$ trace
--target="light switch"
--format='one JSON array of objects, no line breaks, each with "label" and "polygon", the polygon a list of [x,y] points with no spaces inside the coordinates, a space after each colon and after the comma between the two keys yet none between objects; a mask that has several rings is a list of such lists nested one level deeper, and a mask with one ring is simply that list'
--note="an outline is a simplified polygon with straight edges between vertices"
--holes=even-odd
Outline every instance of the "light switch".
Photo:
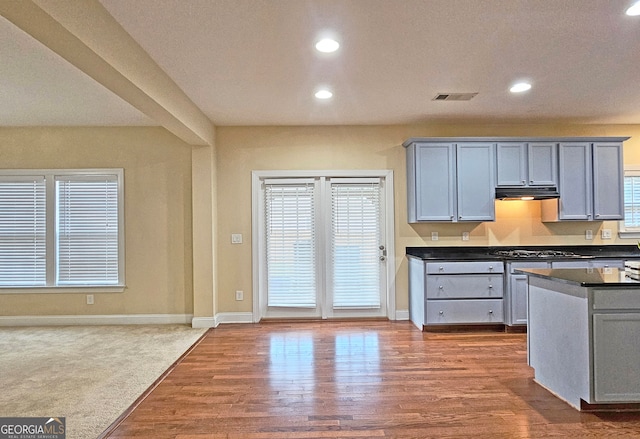
[{"label": "light switch", "polygon": [[241,244],[243,241],[242,234],[232,234],[231,237],[231,243],[234,244]]},{"label": "light switch", "polygon": [[586,230],[585,233],[585,239],[588,240],[592,240],[593,238],[593,231],[591,230]]},{"label": "light switch", "polygon": [[464,241],[468,241],[469,239],[469,232],[463,232],[462,235],[462,240]]},{"label": "light switch", "polygon": [[611,239],[611,230],[609,229],[602,229],[601,234],[602,239]]},{"label": "light switch", "polygon": [[431,232],[431,240],[434,241],[438,241],[439,237],[438,232]]}]

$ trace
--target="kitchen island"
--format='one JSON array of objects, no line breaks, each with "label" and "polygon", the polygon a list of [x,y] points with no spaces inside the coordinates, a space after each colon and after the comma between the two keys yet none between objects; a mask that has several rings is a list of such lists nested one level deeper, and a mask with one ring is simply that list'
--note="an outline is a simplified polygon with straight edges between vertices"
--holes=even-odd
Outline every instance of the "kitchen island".
[{"label": "kitchen island", "polygon": [[528,363],[534,370],[535,381],[577,409],[582,410],[640,409],[640,282],[625,276],[624,270],[615,268],[587,269],[522,269],[521,272],[528,275],[529,290],[528,297]]}]

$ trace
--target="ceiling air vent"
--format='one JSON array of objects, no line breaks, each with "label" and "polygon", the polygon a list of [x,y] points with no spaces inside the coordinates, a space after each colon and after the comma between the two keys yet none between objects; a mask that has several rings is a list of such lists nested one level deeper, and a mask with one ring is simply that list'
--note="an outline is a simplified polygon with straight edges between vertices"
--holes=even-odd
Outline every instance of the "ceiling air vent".
[{"label": "ceiling air vent", "polygon": [[469,101],[479,93],[477,92],[473,93],[439,93],[432,99],[435,101]]}]

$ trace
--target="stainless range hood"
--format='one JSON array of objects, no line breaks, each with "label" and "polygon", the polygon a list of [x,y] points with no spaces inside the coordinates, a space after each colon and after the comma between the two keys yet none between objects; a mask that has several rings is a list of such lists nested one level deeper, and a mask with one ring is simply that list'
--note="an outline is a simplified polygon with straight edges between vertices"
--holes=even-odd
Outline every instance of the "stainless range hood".
[{"label": "stainless range hood", "polygon": [[556,187],[548,186],[550,187],[500,187],[495,189],[495,198],[501,200],[538,200],[559,198],[560,195]]}]

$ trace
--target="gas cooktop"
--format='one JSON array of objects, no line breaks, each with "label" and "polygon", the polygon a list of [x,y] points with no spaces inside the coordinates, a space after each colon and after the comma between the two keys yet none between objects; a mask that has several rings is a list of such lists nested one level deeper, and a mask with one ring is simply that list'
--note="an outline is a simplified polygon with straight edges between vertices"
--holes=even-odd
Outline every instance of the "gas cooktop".
[{"label": "gas cooktop", "polygon": [[593,256],[584,256],[569,251],[553,250],[537,250],[515,249],[513,250],[498,250],[492,253],[493,255],[508,258],[518,259],[535,258],[593,258]]}]

